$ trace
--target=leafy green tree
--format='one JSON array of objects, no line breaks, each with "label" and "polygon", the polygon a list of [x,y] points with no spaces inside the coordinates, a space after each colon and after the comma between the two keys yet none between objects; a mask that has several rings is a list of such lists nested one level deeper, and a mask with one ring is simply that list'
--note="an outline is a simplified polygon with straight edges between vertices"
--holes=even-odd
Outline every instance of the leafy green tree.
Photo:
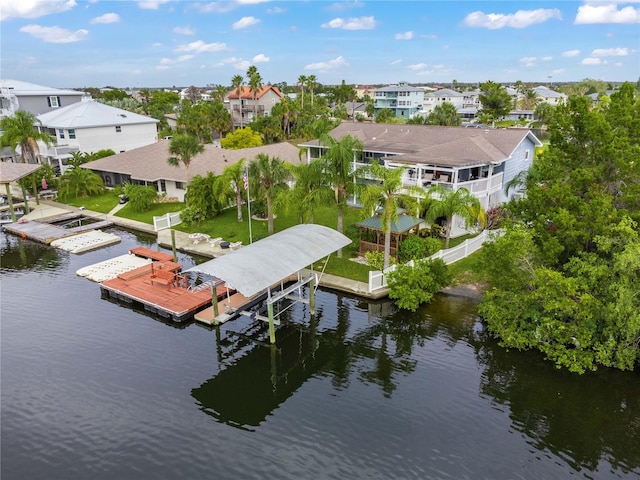
[{"label": "leafy green tree", "polygon": [[424,238],[417,235],[409,235],[399,244],[398,253],[398,258],[400,263],[405,263],[411,260],[421,260],[426,256],[427,246]]},{"label": "leafy green tree", "polygon": [[449,273],[447,267],[441,259],[436,259],[432,260],[424,260],[416,262],[414,266],[399,264],[394,271],[387,273],[387,278],[389,290],[389,297],[394,300],[396,304],[399,308],[415,312],[421,304],[430,302],[436,293],[451,282],[451,278]]},{"label": "leafy green tree", "polygon": [[519,101],[520,108],[527,110],[534,110],[540,101],[536,93],[533,89],[529,88],[524,90],[522,98]]},{"label": "leafy green tree", "polygon": [[171,156],[167,160],[170,165],[175,166],[179,166],[181,162],[184,166],[186,171],[187,187],[189,186],[191,180],[190,175],[190,163],[195,156],[204,152],[204,146],[200,143],[196,137],[186,134],[177,134],[171,139],[169,147],[169,152]]},{"label": "leafy green tree", "polygon": [[299,215],[300,223],[313,223],[314,219],[314,213],[319,207],[332,203],[334,198],[334,193],[323,170],[323,162],[312,162],[310,163],[302,163],[297,165],[287,164],[287,167],[295,180],[293,188],[285,191],[277,199],[277,205],[288,211],[294,207]]},{"label": "leafy green tree", "polygon": [[452,103],[444,102],[442,104],[434,107],[433,111],[429,113],[426,119],[426,124],[430,125],[449,126],[461,126],[461,119],[457,112],[456,108]]},{"label": "leafy green tree", "polygon": [[129,198],[129,204],[134,212],[141,212],[148,211],[158,197],[158,192],[153,186],[139,185],[129,183],[124,186],[125,195]]},{"label": "leafy green tree", "polygon": [[219,101],[220,103],[224,104],[224,101],[228,93],[227,89],[225,86],[221,85],[217,85],[213,93],[215,99]]},{"label": "leafy green tree", "polygon": [[510,112],[512,105],[512,98],[503,86],[491,81],[480,84],[480,89],[482,92],[479,96],[479,100],[482,106],[481,108],[481,112],[486,113],[493,123]]},{"label": "leafy green tree", "polygon": [[117,100],[122,100],[131,97],[125,90],[114,88],[110,88],[112,89],[107,89],[102,92],[102,99],[106,102]]},{"label": "leafy green tree", "polygon": [[390,108],[383,108],[378,111],[375,115],[375,119],[376,123],[389,123],[395,116],[394,111]]},{"label": "leafy green tree", "polygon": [[389,169],[378,163],[373,163],[370,167],[359,170],[357,175],[369,174],[378,180],[368,184],[362,189],[360,197],[363,207],[363,212],[368,216],[377,210],[381,208],[382,226],[384,237],[384,268],[386,269],[389,265],[391,238],[391,230],[392,222],[397,222],[399,209],[402,205],[411,212],[417,210],[417,201],[415,197],[411,197],[407,192],[413,190],[416,195],[423,193],[423,189],[416,187],[404,187],[402,182],[403,168],[397,168]]},{"label": "leafy green tree", "polygon": [[284,141],[285,137],[284,131],[282,130],[280,120],[276,117],[272,115],[262,115],[260,116],[254,117],[253,121],[249,124],[248,128],[250,128],[254,131],[260,134],[264,144],[271,144]]},{"label": "leafy green tree", "polygon": [[225,167],[221,176],[217,177],[214,188],[217,201],[222,205],[228,204],[229,201],[234,201],[236,205],[238,222],[243,222],[242,204],[243,202],[242,197],[244,190],[244,186],[245,160],[243,159],[233,164]]},{"label": "leafy green tree", "polygon": [[3,118],[0,122],[0,130],[2,130],[2,135],[0,138],[0,145],[3,147],[7,146],[11,147],[14,153],[17,153],[17,147],[20,146],[20,161],[23,163],[38,163],[37,156],[40,152],[37,142],[42,141],[45,145],[49,146],[54,143],[51,136],[38,130],[36,126],[41,124],[37,117],[31,113],[24,110],[17,110],[15,115]]},{"label": "leafy green tree", "polygon": [[540,124],[540,126],[548,124],[552,117],[553,112],[555,107],[546,102],[541,102],[536,105],[534,112],[534,116]]},{"label": "leafy green tree", "polygon": [[484,226],[485,222],[485,213],[480,204],[478,198],[473,195],[465,188],[461,188],[457,190],[451,190],[445,189],[440,185],[434,185],[428,191],[430,199],[429,206],[425,214],[425,221],[432,222],[440,217],[444,217],[446,221],[445,232],[445,249],[449,248],[451,229],[454,216],[459,216],[464,220],[467,227],[477,222]]},{"label": "leafy green tree", "polygon": [[[320,138],[320,144],[327,148],[323,152],[321,160],[323,163],[323,170],[328,177],[329,183],[334,191],[334,201],[336,202],[338,210],[337,223],[337,231],[343,234],[344,228],[344,214],[347,207],[347,202],[348,196],[354,194],[356,183],[353,164],[355,159],[360,159],[362,153],[363,145],[361,141],[350,135],[346,135],[338,140],[327,134]],[[342,258],[342,249],[339,249],[337,256]]]},{"label": "leafy green tree", "polygon": [[260,146],[263,144],[262,139],[259,133],[255,132],[249,127],[240,128],[226,135],[221,141],[222,147],[226,149],[240,149]]},{"label": "leafy green tree", "polygon": [[73,167],[66,170],[64,174],[60,177],[59,186],[59,192],[61,196],[77,198],[80,197],[88,197],[91,195],[101,193],[104,189],[104,183],[101,177],[97,174],[89,169],[78,167]]},{"label": "leafy green tree", "polygon": [[215,188],[218,178],[213,172],[208,172],[206,176],[198,175],[194,176],[190,184],[185,198],[187,207],[191,207],[202,215],[203,218],[211,218],[218,214],[219,209],[218,207],[219,203],[216,195]]},{"label": "leafy green tree", "polygon": [[261,153],[249,164],[249,177],[251,181],[250,187],[256,198],[265,198],[267,206],[268,232],[271,236],[274,232],[274,224],[273,197],[288,187],[286,182],[289,177],[289,172],[285,166],[285,162],[277,157],[269,157],[267,154]]}]

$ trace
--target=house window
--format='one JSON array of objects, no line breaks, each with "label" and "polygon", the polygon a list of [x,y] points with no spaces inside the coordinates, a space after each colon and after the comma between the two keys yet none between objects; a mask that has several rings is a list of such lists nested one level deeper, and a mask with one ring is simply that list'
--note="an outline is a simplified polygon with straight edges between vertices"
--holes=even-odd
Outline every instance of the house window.
[{"label": "house window", "polygon": [[184,190],[184,184],[185,183],[176,181],[175,183],[177,191],[178,190]]},{"label": "house window", "polygon": [[58,135],[60,139],[64,139],[65,137],[64,129],[58,129]]},{"label": "house window", "polygon": [[69,129],[68,131],[69,139],[76,139],[76,136],[75,129]]},{"label": "house window", "polygon": [[160,192],[166,192],[166,181],[164,180],[160,180]]},{"label": "house window", "polygon": [[118,133],[122,132],[121,131],[121,127],[122,126],[119,125],[115,126],[115,131]]},{"label": "house window", "polygon": [[58,96],[49,96],[48,98],[47,96],[48,105],[49,107],[56,108],[61,106],[60,97]]},{"label": "house window", "polygon": [[529,157],[529,153],[530,154],[529,150],[526,150],[525,153],[525,159],[526,161]]}]

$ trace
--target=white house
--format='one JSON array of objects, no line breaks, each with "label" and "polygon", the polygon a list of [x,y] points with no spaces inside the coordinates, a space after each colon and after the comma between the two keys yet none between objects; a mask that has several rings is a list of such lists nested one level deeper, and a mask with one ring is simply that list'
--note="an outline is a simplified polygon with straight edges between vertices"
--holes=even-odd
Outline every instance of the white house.
[{"label": "white house", "polygon": [[393,110],[396,117],[405,118],[410,118],[422,109],[425,94],[423,89],[408,85],[405,81],[398,84],[379,88],[374,91],[374,111],[376,115],[379,110],[388,108]]},{"label": "white house", "polygon": [[428,114],[432,112],[436,106],[440,106],[445,102],[452,104],[457,110],[465,107],[465,102],[466,96],[462,93],[448,89],[441,89],[436,91],[430,92],[424,94],[424,101],[422,110],[419,114]]},{"label": "white house", "polygon": [[[83,100],[37,117],[41,123],[40,129],[51,134],[57,143],[56,147],[47,148],[43,146],[41,150],[41,155],[48,158],[50,163],[60,166],[62,161],[68,157],[67,153],[74,151],[90,153],[101,150],[110,149],[116,152],[123,152],[158,142],[156,119],[103,104],[90,99]],[[60,149],[67,149],[64,153],[60,154]]]},{"label": "white house", "polygon": [[[486,210],[514,197],[515,192],[505,193],[505,186],[522,171],[528,170],[532,164],[535,148],[542,145],[532,132],[526,129],[485,129],[414,125],[343,123],[331,131],[330,135],[338,140],[349,134],[363,143],[363,151],[360,158],[353,157],[353,171],[374,161],[382,162],[388,168],[404,168],[403,181],[404,186],[419,186],[427,189],[436,184],[440,185],[445,189],[456,190],[464,187],[478,198],[482,207]],[[307,148],[307,157],[310,161],[320,157],[325,147],[316,139],[299,146]],[[464,225],[454,220],[452,236],[465,234]]]}]

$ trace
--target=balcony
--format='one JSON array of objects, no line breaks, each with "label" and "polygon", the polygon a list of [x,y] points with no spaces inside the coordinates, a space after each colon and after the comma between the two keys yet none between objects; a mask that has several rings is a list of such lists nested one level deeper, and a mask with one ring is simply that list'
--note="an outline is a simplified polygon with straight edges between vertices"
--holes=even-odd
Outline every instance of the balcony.
[{"label": "balcony", "polygon": [[246,104],[248,105],[242,105],[242,109],[240,109],[240,105],[233,105],[232,108],[233,112],[238,113],[241,111],[244,112],[256,112],[259,114],[263,114],[265,110],[265,109],[264,105],[252,105]]}]

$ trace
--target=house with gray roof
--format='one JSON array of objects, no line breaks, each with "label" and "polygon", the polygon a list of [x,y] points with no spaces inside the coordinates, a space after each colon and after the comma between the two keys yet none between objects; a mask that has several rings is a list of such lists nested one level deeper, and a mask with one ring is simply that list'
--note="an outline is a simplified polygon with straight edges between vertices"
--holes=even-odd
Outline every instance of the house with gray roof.
[{"label": "house with gray roof", "polygon": [[[446,189],[456,190],[464,187],[478,198],[482,207],[487,209],[513,198],[516,192],[505,193],[505,186],[522,171],[527,171],[532,164],[536,147],[543,145],[529,129],[485,129],[414,125],[343,123],[328,133],[337,140],[349,134],[363,143],[362,155],[353,159],[352,171],[377,161],[389,168],[404,168],[402,179],[405,186],[420,186],[426,190],[436,183]],[[311,161],[321,157],[325,148],[317,139],[300,145],[307,148],[307,158]],[[464,233],[463,223],[455,222],[452,235]]]},{"label": "house with gray roof", "polygon": [[[169,197],[175,197],[180,201],[184,201],[187,178],[184,166],[173,166],[168,163],[170,140],[161,140],[149,145],[83,164],[82,167],[93,171],[100,175],[107,187],[112,187],[129,183],[154,186],[160,195],[165,194]],[[263,146],[236,150],[226,150],[212,144],[206,144],[204,152],[194,157],[190,163],[190,174],[192,178],[197,175],[206,176],[210,171],[219,176],[227,165],[231,165],[241,160],[251,161],[260,153],[279,158],[287,163],[298,164],[306,159],[299,157],[299,149],[295,146],[285,142]]]},{"label": "house with gray roof", "polygon": [[110,149],[116,152],[123,152],[152,144],[157,142],[157,120],[147,116],[141,115],[104,104],[85,97],[83,100],[36,117],[42,123],[37,127],[48,133],[55,139],[56,146],[48,148],[42,145],[41,156],[47,159],[52,165],[62,167],[64,160],[70,157],[70,153],[77,151],[89,153]]},{"label": "house with gray roof", "polygon": [[440,106],[445,102],[452,104],[457,110],[463,108],[465,105],[465,94],[449,89],[441,89],[433,92],[424,93],[424,102],[421,114],[428,114],[433,111],[436,106]]},{"label": "house with gray roof", "polygon": [[562,103],[565,103],[568,97],[565,94],[557,92],[545,86],[539,86],[532,89],[536,92],[536,96],[540,101],[545,102],[553,106],[556,106]]},{"label": "house with gray roof", "polygon": [[38,115],[53,111],[80,101],[86,95],[84,92],[66,89],[60,89],[9,79],[2,79],[0,82],[0,119],[7,116],[11,116],[18,110],[24,110],[37,116]]},{"label": "house with gray roof", "polygon": [[388,108],[393,110],[396,117],[405,118],[409,118],[422,109],[424,98],[424,90],[420,88],[411,86],[404,82],[397,84],[379,88],[374,91],[374,115],[380,110]]}]

